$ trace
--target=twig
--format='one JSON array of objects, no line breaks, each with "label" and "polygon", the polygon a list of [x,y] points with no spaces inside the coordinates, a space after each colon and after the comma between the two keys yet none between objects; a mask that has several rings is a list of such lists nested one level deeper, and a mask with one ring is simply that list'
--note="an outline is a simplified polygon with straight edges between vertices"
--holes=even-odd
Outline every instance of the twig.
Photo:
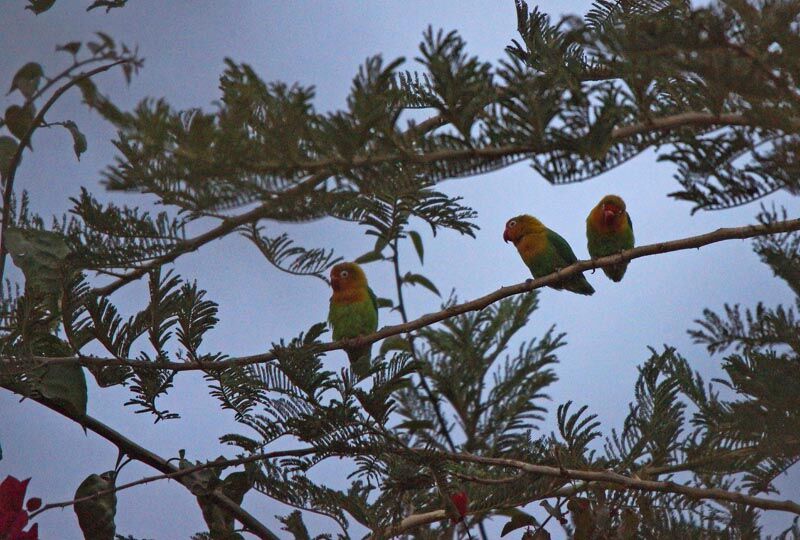
[{"label": "twig", "polygon": [[[617,254],[596,259],[582,260],[549,275],[498,289],[491,293],[468,302],[451,306],[443,310],[427,314],[406,323],[384,327],[374,333],[356,338],[313,345],[308,348],[320,353],[351,347],[358,347],[393,336],[414,331],[449,318],[473,311],[481,310],[498,301],[511,296],[524,293],[556,283],[579,273],[653,255],[698,248],[719,242],[736,239],[744,239],[766,235],[791,232],[800,230],[800,218],[765,224],[760,224],[729,228],[721,228],[705,234],[640,246]],[[158,368],[178,371],[217,370],[239,367],[271,361],[277,357],[274,352],[259,354],[206,363],[154,362],[137,360],[93,357],[30,357],[37,364],[76,364],[88,367],[121,366]]]},{"label": "twig", "polygon": [[33,132],[43,123],[45,115],[61,96],[67,91],[82,81],[109,70],[116,66],[134,61],[133,59],[122,59],[91,70],[76,77],[57,89],[45,103],[33,120],[30,126],[21,139],[16,150],[9,163],[8,174],[3,187],[3,197],[2,222],[0,226],[0,283],[2,283],[7,252],[5,244],[6,231],[10,222],[10,207],[15,176],[25,148],[30,142]]},{"label": "twig", "polygon": [[[425,376],[420,372],[420,384],[425,392],[431,404],[440,427],[440,430],[446,441],[449,447],[450,451],[455,452],[456,448],[445,419],[439,406],[439,401],[428,384]],[[398,305],[403,323],[408,323],[408,319],[402,289],[403,282],[400,274],[398,240],[396,237],[391,247],[393,253],[392,260],[398,298]],[[415,347],[413,334],[409,333],[407,337],[413,360],[416,362],[420,361]]]}]

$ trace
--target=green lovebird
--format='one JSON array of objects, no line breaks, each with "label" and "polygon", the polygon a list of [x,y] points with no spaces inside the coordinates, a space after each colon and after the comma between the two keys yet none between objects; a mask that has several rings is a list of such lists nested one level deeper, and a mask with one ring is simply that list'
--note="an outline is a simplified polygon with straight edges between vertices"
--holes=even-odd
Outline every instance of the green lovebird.
[{"label": "green lovebird", "polygon": [[[331,298],[328,319],[332,327],[334,340],[352,338],[376,332],[378,324],[378,312],[376,296],[369,286],[364,272],[357,263],[340,263],[333,267],[330,275],[333,292]],[[365,377],[370,368],[371,350],[372,346],[369,344],[361,347],[346,349],[354,373],[360,377]]]},{"label": "green lovebird", "polygon": [[[586,227],[589,253],[592,258],[597,258],[612,255],[634,247],[634,236],[632,223],[623,199],[615,195],[606,195],[591,211],[586,220]],[[617,282],[621,281],[628,266],[628,261],[610,266],[604,267],[603,271],[612,281]]]},{"label": "green lovebird", "polygon": [[[515,246],[524,262],[535,278],[542,277],[552,273],[577,261],[577,259],[568,243],[560,235],[544,226],[539,220],[529,215],[518,215],[507,222],[503,236],[505,242],[511,241]],[[595,291],[582,274],[578,274],[550,287],[557,289],[563,289],[583,295],[592,295]]]}]

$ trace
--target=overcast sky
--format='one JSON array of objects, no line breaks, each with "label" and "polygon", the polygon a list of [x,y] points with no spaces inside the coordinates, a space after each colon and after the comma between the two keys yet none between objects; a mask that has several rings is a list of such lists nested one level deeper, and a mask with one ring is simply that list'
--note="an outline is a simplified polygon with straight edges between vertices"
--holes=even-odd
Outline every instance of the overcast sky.
[{"label": "overcast sky", "polygon": [[[37,17],[22,9],[23,1],[0,3],[0,89],[7,88],[15,71],[27,61],[41,62],[49,74],[67,65],[68,55],[52,52],[57,44],[90,38],[99,29],[128,44],[137,44],[147,63],[129,87],[118,73],[106,73],[97,80],[100,89],[128,108],[146,96],[165,97],[175,108],[209,107],[219,98],[218,81],[225,57],[251,64],[264,80],[316,85],[318,110],[342,109],[353,76],[365,58],[380,52],[387,61],[405,55],[410,70],[425,27],[459,30],[471,52],[490,62],[502,57],[504,47],[517,35],[513,0],[485,1],[325,2],[134,0],[122,10],[84,12],[88,1],[60,0],[54,9]],[[559,351],[558,382],[550,388],[551,410],[568,399],[590,406],[607,427],[619,427],[632,397],[637,368],[649,355],[648,347],[676,346],[705,376],[719,375],[719,358],[711,359],[685,335],[704,307],[719,308],[726,302],[751,306],[761,299],[768,305],[790,301],[789,289],[759,262],[748,241],[736,241],[633,261],[621,285],[612,283],[599,272],[588,277],[598,292],[590,298],[548,289],[541,292],[541,306],[518,339],[540,336],[553,324],[567,335],[568,345]],[[479,212],[477,240],[446,233],[426,238],[426,273],[443,292],[455,289],[460,299],[469,299],[530,277],[512,246],[502,243],[503,224],[512,215],[531,212],[570,242],[579,258],[586,258],[584,216],[605,193],[617,193],[626,199],[640,245],[753,222],[759,206],[690,215],[690,205],[665,196],[678,188],[669,165],[655,162],[652,152],[599,178],[572,186],[552,187],[524,163],[484,176],[449,181],[440,186]],[[253,246],[238,238],[227,238],[181,259],[175,267],[184,277],[196,279],[220,305],[221,324],[206,337],[205,350],[240,355],[264,352],[273,341],[294,336],[326,317],[329,292],[320,280],[289,277],[271,268]],[[28,493],[49,502],[70,499],[84,476],[113,468],[117,452],[111,444],[36,404],[0,390],[0,440],[4,452],[0,473],[32,478]],[[145,198],[102,193],[98,173],[113,160],[112,130],[71,95],[55,108],[48,120],[75,119],[89,140],[89,148],[79,163],[73,158],[69,136],[60,130],[38,131],[18,173],[16,188],[29,190],[34,208],[46,216],[63,213],[82,185],[94,189],[101,199],[146,205]],[[216,442],[221,434],[244,431],[216,407],[200,377],[182,374],[163,405],[183,416],[181,420],[152,424],[153,418],[122,407],[130,394],[124,389],[99,390],[89,375],[89,413],[164,457],[173,457],[182,447],[193,460],[231,453]],[[175,539],[206,529],[198,507],[187,491],[174,482],[159,482],[118,493],[117,532],[142,538]],[[331,247],[349,260],[371,249],[371,239],[351,225],[324,221],[284,229],[268,224],[269,233],[286,230],[307,245]],[[48,511],[38,519],[42,539],[81,539],[72,509]],[[250,494],[243,505],[277,531],[276,515],[291,511],[260,495]],[[394,286],[388,267],[367,266],[370,281],[379,296],[393,297]],[[439,299],[422,289],[410,292],[411,318],[438,309]],[[558,0],[540,4],[553,15],[586,12],[591,2]],[[114,297],[124,309],[138,309],[143,283],[125,288]],[[155,473],[150,468],[132,463],[122,473],[124,482]],[[332,521],[309,517],[315,533],[335,530]],[[780,193],[767,201],[784,204],[796,215],[798,202]],[[401,264],[413,271],[419,266],[410,248]],[[345,364],[344,353],[336,352],[325,361],[337,368]],[[334,476],[335,462],[321,468],[316,477]],[[399,322],[383,310],[381,325]],[[555,427],[551,417],[541,428],[547,432]],[[3,110],[18,97],[4,97]],[[782,495],[797,498],[797,486]]]}]

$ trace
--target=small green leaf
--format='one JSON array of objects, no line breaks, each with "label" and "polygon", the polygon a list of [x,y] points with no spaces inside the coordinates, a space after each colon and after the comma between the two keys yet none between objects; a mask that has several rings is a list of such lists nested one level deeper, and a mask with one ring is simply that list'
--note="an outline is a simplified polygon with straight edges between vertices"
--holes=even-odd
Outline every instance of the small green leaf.
[{"label": "small green leaf", "polygon": [[21,269],[25,277],[26,283],[26,288],[30,287],[46,294],[56,294],[60,292],[62,278],[67,269],[66,264],[66,259],[70,252],[64,237],[59,233],[48,231],[10,227],[6,232],[5,245],[15,265]]},{"label": "small green leaf", "polygon": [[45,367],[44,375],[40,378],[36,387],[43,397],[56,403],[73,415],[82,416],[86,415],[87,401],[87,391],[85,375],[81,366],[75,365],[58,364]]},{"label": "small green leaf", "polygon": [[439,291],[436,287],[429,279],[422,275],[408,272],[402,279],[403,283],[408,283],[414,285],[418,285],[422,286],[426,288],[435,294],[441,297],[441,295]]},{"label": "small green leaf", "polygon": [[421,237],[419,233],[415,231],[409,231],[408,234],[411,239],[420,260],[420,262],[424,264],[424,250],[423,243]]},{"label": "small green leaf", "polygon": [[64,127],[68,129],[73,139],[73,149],[79,161],[81,154],[87,150],[87,141],[85,136],[80,131],[74,121],[71,120],[64,122]]},{"label": "small green leaf", "polygon": [[56,51],[64,51],[69,53],[73,55],[77,55],[80,50],[82,43],[78,41],[72,41],[56,47]]},{"label": "small green leaf", "polygon": [[354,262],[358,264],[365,264],[383,259],[381,252],[375,251],[371,251],[364,254],[357,258]]},{"label": "small green leaf", "polygon": [[406,430],[410,432],[414,432],[422,430],[434,430],[434,423],[428,420],[424,420],[412,419],[403,422],[394,427],[398,429]]},{"label": "small green leaf", "polygon": [[40,81],[44,75],[43,69],[40,64],[33,62],[29,62],[19,69],[13,78],[11,87],[8,93],[9,94],[15,90],[19,90],[25,98],[29,98],[33,96],[38,88]]},{"label": "small green leaf", "polygon": [[22,139],[29,131],[33,123],[35,115],[35,111],[32,104],[24,107],[17,105],[12,105],[6,109],[4,117],[7,127],[12,134],[19,139]]},{"label": "small green leaf", "polygon": [[509,515],[512,519],[505,524],[501,532],[501,538],[510,532],[511,532],[522,527],[531,526],[539,526],[538,521],[532,516],[522,511],[515,509],[511,509],[502,513],[505,515]]},{"label": "small green leaf", "polygon": [[10,167],[13,157],[16,153],[18,146],[16,139],[6,136],[2,136],[0,139],[0,177],[4,180],[8,178],[10,174]]},{"label": "small green leaf", "polygon": [[381,355],[393,350],[405,352],[411,352],[411,348],[407,339],[403,338],[399,336],[393,336],[384,340],[381,345],[380,350]]},{"label": "small green leaf", "polygon": [[[75,503],[74,510],[76,514],[85,539],[96,540],[114,540],[116,531],[115,519],[117,499],[115,493],[111,492],[89,500]],[[115,471],[108,471],[100,475],[92,474],[85,478],[76,491],[75,499],[84,498],[115,487]]]},{"label": "small green leaf", "polygon": [[107,13],[112,9],[117,8],[124,7],[128,0],[96,0],[88,7],[87,7],[86,11],[90,11],[97,8],[105,8]]},{"label": "small green leaf", "polygon": [[37,15],[47,11],[54,5],[56,0],[28,0],[29,5],[24,9],[30,10]]},{"label": "small green leaf", "polygon": [[392,308],[394,304],[392,300],[388,298],[378,297],[376,300],[377,307],[380,309],[383,308]]}]

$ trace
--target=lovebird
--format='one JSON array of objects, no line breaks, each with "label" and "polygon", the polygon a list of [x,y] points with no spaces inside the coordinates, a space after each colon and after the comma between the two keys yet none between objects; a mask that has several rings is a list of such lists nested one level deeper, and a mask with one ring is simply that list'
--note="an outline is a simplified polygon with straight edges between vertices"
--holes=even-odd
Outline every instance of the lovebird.
[{"label": "lovebird", "polygon": [[[332,269],[330,276],[333,293],[331,297],[328,318],[333,330],[333,339],[337,340],[356,337],[376,332],[378,324],[378,309],[376,296],[369,286],[364,272],[358,264],[347,262],[335,265]],[[346,349],[347,354],[354,373],[360,377],[365,377],[369,370],[372,344],[361,347]]]},{"label": "lovebird", "polygon": [[[528,267],[535,278],[542,277],[578,261],[576,257],[568,243],[560,235],[544,226],[539,220],[526,214],[514,217],[507,222],[503,236],[504,241],[513,243],[517,249],[523,261]],[[583,295],[592,295],[595,291],[582,274],[578,274],[550,287],[560,290],[563,289]]]},{"label": "lovebird", "polygon": [[[634,235],[632,223],[623,199],[615,195],[606,195],[591,211],[586,220],[586,228],[588,244],[588,252],[592,258],[597,258],[612,255],[634,247]],[[617,282],[621,281],[628,266],[628,261],[606,267],[602,270],[612,281]]]}]

